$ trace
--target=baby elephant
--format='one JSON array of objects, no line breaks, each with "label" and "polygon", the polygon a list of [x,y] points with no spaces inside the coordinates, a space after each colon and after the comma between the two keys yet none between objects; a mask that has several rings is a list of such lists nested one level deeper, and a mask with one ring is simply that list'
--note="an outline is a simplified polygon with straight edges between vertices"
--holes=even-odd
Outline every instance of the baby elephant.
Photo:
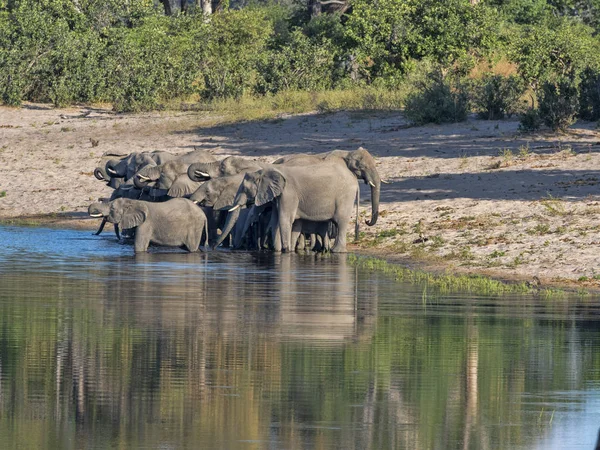
[{"label": "baby elephant", "polygon": [[191,252],[198,251],[203,233],[208,237],[207,219],[202,209],[188,199],[178,198],[159,203],[148,202],[121,198],[109,202],[92,204],[89,208],[90,216],[95,217],[106,217],[107,221],[119,225],[124,229],[136,228],[134,244],[135,252],[145,252],[151,242],[159,245],[170,246],[182,246]]}]

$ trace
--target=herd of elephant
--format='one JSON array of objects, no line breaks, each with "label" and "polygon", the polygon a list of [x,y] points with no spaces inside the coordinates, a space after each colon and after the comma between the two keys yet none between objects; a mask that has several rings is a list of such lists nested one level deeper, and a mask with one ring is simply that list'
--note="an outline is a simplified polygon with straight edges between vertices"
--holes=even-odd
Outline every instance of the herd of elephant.
[{"label": "herd of elephant", "polygon": [[182,155],[161,151],[137,152],[126,155],[105,154],[94,172],[95,177],[114,189],[111,197],[90,205],[88,211],[91,217],[104,218],[97,234],[101,233],[107,221],[113,223],[119,240],[119,228],[134,236],[135,252],[146,252],[150,244],[181,247],[194,253],[203,245],[213,247],[223,244],[238,249],[269,249],[277,252],[309,249],[315,251],[346,252],[346,236],[352,214],[356,206],[356,234],[358,229],[359,178],[370,186],[372,210],[368,226],[377,223],[381,181],[374,159],[367,150],[360,148],[353,151],[336,150],[318,155],[300,154],[288,155],[270,163],[234,156],[218,160],[206,150],[198,149]]}]

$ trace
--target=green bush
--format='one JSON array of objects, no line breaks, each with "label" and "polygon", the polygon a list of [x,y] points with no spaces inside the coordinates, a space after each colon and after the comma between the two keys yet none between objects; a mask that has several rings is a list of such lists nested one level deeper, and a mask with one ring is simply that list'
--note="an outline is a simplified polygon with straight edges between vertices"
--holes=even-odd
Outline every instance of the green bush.
[{"label": "green bush", "polygon": [[534,132],[540,129],[542,125],[542,120],[537,109],[529,109],[520,115],[519,131],[524,132]]},{"label": "green bush", "polygon": [[335,52],[328,39],[321,43],[314,43],[298,29],[291,33],[289,42],[281,48],[275,49],[269,53],[263,61],[259,62],[258,67],[261,77],[257,85],[257,93],[274,93],[284,90],[301,90],[316,91],[331,88],[332,84],[332,75],[334,71],[334,62]]},{"label": "green bush", "polygon": [[600,120],[600,72],[596,69],[588,69],[582,74],[582,78],[580,86],[579,105],[579,115],[583,120],[595,121]]},{"label": "green bush", "polygon": [[579,105],[579,92],[576,83],[566,77],[555,82],[547,82],[543,84],[540,94],[539,105],[539,114],[545,125],[555,131],[565,131],[575,120]]},{"label": "green bush", "polygon": [[521,98],[525,90],[523,82],[516,76],[506,76],[490,74],[486,74],[481,79],[474,81],[472,89],[472,102],[477,111],[480,118],[488,120],[502,119],[506,116],[510,117],[522,108]]},{"label": "green bush", "polygon": [[428,73],[425,80],[416,83],[417,91],[408,95],[405,105],[405,115],[412,122],[416,124],[458,122],[466,120],[469,110],[468,94],[464,84],[457,76],[444,76],[441,70],[435,70]]},{"label": "green bush", "polygon": [[251,92],[256,85],[258,76],[257,64],[265,58],[268,40],[273,34],[273,23],[268,18],[264,10],[248,8],[243,10],[229,11],[213,15],[209,23],[208,32],[202,43],[202,47],[197,57],[200,62],[200,67],[204,80],[204,86],[201,92],[202,97],[206,99],[232,97],[240,98],[245,92]]}]

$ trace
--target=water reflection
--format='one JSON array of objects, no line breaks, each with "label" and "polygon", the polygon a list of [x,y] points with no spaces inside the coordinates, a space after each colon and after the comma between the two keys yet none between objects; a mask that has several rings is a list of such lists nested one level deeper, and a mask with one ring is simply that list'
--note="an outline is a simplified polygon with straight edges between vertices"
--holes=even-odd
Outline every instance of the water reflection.
[{"label": "water reflection", "polygon": [[[0,448],[115,448],[313,448],[368,449],[593,448],[600,419],[600,361],[596,299],[553,301],[523,298],[479,299],[468,296],[425,297],[419,286],[405,285],[349,265],[346,258],[218,252],[193,254],[160,252],[135,256],[111,240],[90,239],[88,233],[47,230],[42,252],[34,244],[37,230],[1,229],[0,241],[12,241],[11,249],[0,253]],[[83,242],[83,253],[76,252],[75,241]]]}]

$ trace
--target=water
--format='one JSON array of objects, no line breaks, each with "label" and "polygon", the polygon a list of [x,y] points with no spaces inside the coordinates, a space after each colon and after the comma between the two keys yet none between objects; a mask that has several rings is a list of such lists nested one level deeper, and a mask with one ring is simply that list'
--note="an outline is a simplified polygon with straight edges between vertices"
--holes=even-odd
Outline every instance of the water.
[{"label": "water", "polygon": [[526,297],[482,298],[458,294],[423,297],[423,287],[397,283],[384,275],[356,269],[342,257],[217,252],[192,254],[154,249],[148,254],[134,256],[132,248],[117,244],[109,232],[98,238],[85,231],[0,227],[0,449],[47,449],[113,448],[208,449],[593,449],[600,421],[600,349],[598,297],[546,300]]}]

